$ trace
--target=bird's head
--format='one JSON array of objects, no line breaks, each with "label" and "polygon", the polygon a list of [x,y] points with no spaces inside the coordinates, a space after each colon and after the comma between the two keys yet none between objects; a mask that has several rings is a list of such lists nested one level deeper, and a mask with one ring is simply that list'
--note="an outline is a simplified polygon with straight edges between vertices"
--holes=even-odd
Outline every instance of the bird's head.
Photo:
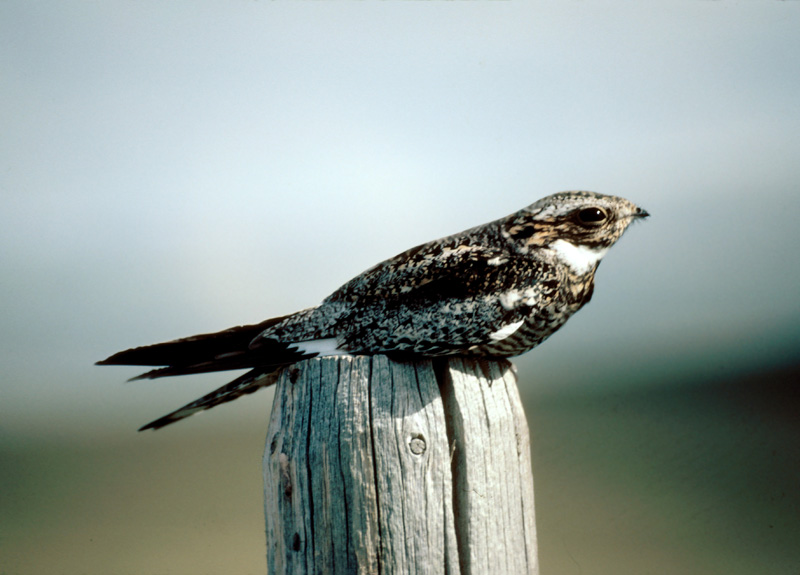
[{"label": "bird's head", "polygon": [[576,274],[592,270],[606,252],[622,235],[632,221],[647,217],[648,212],[623,198],[586,191],[570,191],[550,195],[506,218],[502,226],[501,233],[520,253],[529,253],[534,249],[551,249],[556,253],[556,257],[568,265]]}]

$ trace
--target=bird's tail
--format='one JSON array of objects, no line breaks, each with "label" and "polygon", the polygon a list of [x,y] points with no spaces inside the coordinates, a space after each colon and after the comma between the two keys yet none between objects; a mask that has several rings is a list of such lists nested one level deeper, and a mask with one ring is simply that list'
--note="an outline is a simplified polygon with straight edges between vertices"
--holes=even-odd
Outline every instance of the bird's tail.
[{"label": "bird's tail", "polygon": [[318,354],[299,349],[291,344],[269,339],[260,339],[257,345],[251,346],[252,342],[266,329],[290,317],[284,316],[267,320],[259,324],[240,326],[214,333],[202,334],[158,344],[134,348],[117,353],[104,360],[97,362],[97,365],[128,365],[161,366],[131,379],[150,379],[171,376],[241,369],[251,369],[247,373],[203,397],[186,405],[175,411],[144,426],[140,430],[161,428],[198,412],[232,400],[276,382],[278,368]]}]

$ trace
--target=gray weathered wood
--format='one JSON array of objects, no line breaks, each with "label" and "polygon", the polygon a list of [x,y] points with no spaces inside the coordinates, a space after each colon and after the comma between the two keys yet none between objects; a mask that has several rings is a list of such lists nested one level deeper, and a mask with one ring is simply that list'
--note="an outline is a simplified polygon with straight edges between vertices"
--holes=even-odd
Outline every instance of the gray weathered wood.
[{"label": "gray weathered wood", "polygon": [[311,359],[283,371],[278,380],[264,457],[265,505],[269,574],[342,573],[423,574],[538,573],[528,430],[510,363],[451,359],[434,364],[429,361],[403,363],[376,356]]},{"label": "gray weathered wood", "polygon": [[462,573],[478,574],[489,573],[538,573],[538,569],[529,432],[516,385],[516,377],[509,362],[478,362],[456,358],[451,360],[444,376],[442,391],[452,439],[455,445],[452,464],[456,515],[456,527]]}]

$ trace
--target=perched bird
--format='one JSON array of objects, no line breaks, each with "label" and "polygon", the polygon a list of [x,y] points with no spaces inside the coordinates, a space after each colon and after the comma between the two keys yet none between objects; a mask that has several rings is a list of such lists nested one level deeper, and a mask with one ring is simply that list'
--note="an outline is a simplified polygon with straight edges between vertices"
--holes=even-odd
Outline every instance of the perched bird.
[{"label": "perched bird", "polygon": [[160,366],[133,379],[145,379],[246,368],[251,370],[211,393],[141,428],[159,428],[274,383],[281,367],[315,356],[385,354],[403,357],[463,356],[508,357],[526,352],[545,340],[591,299],[595,272],[601,259],[634,220],[650,214],[623,198],[583,191],[556,193],[504,218],[412,248],[373,267],[343,285],[317,306],[259,323],[118,352],[97,365],[133,365]]}]

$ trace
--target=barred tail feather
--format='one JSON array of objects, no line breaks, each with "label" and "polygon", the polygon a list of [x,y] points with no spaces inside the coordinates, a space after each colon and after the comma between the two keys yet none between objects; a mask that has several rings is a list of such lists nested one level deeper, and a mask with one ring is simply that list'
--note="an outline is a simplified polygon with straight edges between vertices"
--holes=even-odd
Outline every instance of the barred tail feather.
[{"label": "barred tail feather", "polygon": [[155,368],[129,380],[153,379],[162,377],[232,370],[249,369],[247,373],[203,397],[186,405],[175,411],[144,426],[139,430],[158,429],[194,414],[253,392],[276,381],[278,371],[283,366],[321,355],[339,355],[347,352],[338,348],[338,342],[333,336],[296,342],[286,342],[262,336],[265,331],[291,316],[270,319],[258,324],[239,326],[215,333],[208,333],[152,345],[134,348],[119,352],[96,364],[101,365],[126,365],[151,366]]}]

